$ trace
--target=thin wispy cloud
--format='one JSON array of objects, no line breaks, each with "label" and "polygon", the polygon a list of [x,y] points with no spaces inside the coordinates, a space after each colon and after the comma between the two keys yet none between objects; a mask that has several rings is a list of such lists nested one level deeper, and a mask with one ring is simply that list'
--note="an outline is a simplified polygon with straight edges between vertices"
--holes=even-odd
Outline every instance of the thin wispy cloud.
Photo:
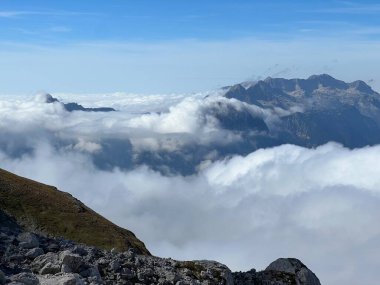
[{"label": "thin wispy cloud", "polygon": [[0,11],[0,18],[13,18],[19,16],[28,14],[28,12],[24,11]]},{"label": "thin wispy cloud", "polygon": [[48,31],[56,33],[67,33],[72,31],[72,29],[68,27],[64,26],[54,26],[50,28],[49,27]]},{"label": "thin wispy cloud", "polygon": [[19,18],[25,16],[60,16],[64,17],[71,16],[98,16],[102,14],[97,13],[82,12],[70,11],[45,11],[25,10],[10,11],[6,11],[2,10],[4,11],[0,11],[0,18]]},{"label": "thin wispy cloud", "polygon": [[375,26],[371,27],[363,27],[357,28],[352,30],[352,33],[360,35],[380,35],[380,26]]},{"label": "thin wispy cloud", "polygon": [[352,2],[348,2],[344,1],[346,2],[338,2],[342,5],[341,6],[322,9],[314,10],[314,12],[321,13],[327,13],[346,14],[376,14],[380,13],[380,4],[376,3],[364,3]]}]

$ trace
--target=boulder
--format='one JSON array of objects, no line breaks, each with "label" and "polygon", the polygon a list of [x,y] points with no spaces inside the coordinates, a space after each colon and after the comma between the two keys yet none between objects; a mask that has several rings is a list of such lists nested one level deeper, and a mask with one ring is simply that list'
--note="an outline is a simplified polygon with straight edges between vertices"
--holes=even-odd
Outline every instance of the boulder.
[{"label": "boulder", "polygon": [[25,285],[36,285],[40,284],[38,279],[34,274],[30,273],[23,272],[16,275],[11,276],[11,278],[9,278],[13,281],[11,282],[18,283]]},{"label": "boulder", "polygon": [[303,264],[300,260],[293,258],[280,258],[270,264],[264,271],[276,271],[290,273],[295,275],[296,283],[298,285],[321,285],[319,280],[315,274]]},{"label": "boulder", "polygon": [[84,263],[81,257],[77,254],[75,254],[69,251],[64,251],[59,254],[59,257],[61,265],[61,272],[68,273],[77,273],[78,270],[80,266]]},{"label": "boulder", "polygon": [[83,285],[85,284],[78,274],[68,274],[64,273],[64,274],[52,276],[43,276],[39,278],[40,284],[43,285]]},{"label": "boulder", "polygon": [[38,273],[42,275],[49,274],[55,274],[60,272],[61,268],[58,256],[57,254],[50,252],[46,253],[48,254],[41,255],[34,259],[34,260],[31,265],[33,271]]},{"label": "boulder", "polygon": [[20,243],[19,245],[20,247],[29,249],[31,248],[35,248],[39,246],[39,242],[37,237],[33,234],[29,232],[25,232],[18,235],[17,239]]},{"label": "boulder", "polygon": [[39,256],[44,254],[44,253],[43,249],[37,247],[37,248],[30,249],[25,255],[27,257],[31,259],[34,259]]}]

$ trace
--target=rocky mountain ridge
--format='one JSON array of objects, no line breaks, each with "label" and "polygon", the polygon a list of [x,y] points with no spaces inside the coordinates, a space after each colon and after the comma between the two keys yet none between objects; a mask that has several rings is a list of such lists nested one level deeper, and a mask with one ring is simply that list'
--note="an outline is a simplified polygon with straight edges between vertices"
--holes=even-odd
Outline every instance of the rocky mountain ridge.
[{"label": "rocky mountain ridge", "polygon": [[[347,83],[326,74],[321,74],[302,79],[269,78],[254,82],[246,82],[223,88],[221,96],[207,96],[201,101],[200,106],[192,115],[202,121],[204,125],[211,125],[208,133],[202,135],[212,137],[206,143],[199,139],[198,134],[165,134],[159,143],[165,145],[166,140],[172,139],[178,143],[175,149],[169,151],[164,148],[152,151],[148,149],[139,149],[135,154],[133,145],[124,142],[113,145],[125,144],[124,150],[128,148],[133,155],[121,161],[114,161],[108,164],[126,168],[131,166],[146,165],[157,171],[170,175],[174,174],[191,175],[198,172],[204,161],[214,161],[221,160],[234,155],[246,155],[260,149],[278,146],[285,144],[292,144],[309,148],[314,148],[333,141],[348,148],[358,148],[380,144],[380,94],[375,91],[363,81],[359,80]],[[104,160],[94,159],[99,165],[104,165]],[[113,149],[106,144],[104,150]],[[107,160],[113,156],[107,155]],[[186,143],[186,137],[190,142]]]},{"label": "rocky mountain ridge", "polygon": [[75,111],[94,112],[111,112],[116,111],[114,108],[106,107],[91,108],[85,107],[75,102],[63,103],[56,98],[54,97],[50,94],[47,93],[37,94],[37,100],[41,100],[42,102],[50,104],[53,103],[57,103],[62,104],[63,107],[66,111],[71,112]]},{"label": "rocky mountain ridge", "polygon": [[[270,265],[266,270],[259,272],[253,269],[245,273],[239,272],[232,273],[226,266],[214,261],[177,261],[170,258],[162,258],[151,256],[142,242],[137,239],[133,233],[117,227],[68,194],[46,185],[21,177],[0,169],[0,284],[24,285],[82,285],[86,284],[97,285],[125,284],[198,285],[254,285],[274,284],[279,285],[320,285],[319,280],[303,263],[296,259],[279,259]],[[73,233],[84,233],[88,235],[74,235],[76,242],[70,239]],[[45,212],[51,219],[41,219]],[[120,238],[125,241],[120,247]],[[105,236],[109,237],[106,241],[102,240]],[[70,234],[70,227],[75,228]],[[118,233],[124,234],[119,238]],[[63,231],[61,223],[65,227]]]},{"label": "rocky mountain ridge", "polygon": [[25,132],[23,120],[18,122],[19,128],[3,127],[0,142],[0,151],[13,159],[35,155],[38,141],[49,144],[58,152],[69,152],[86,156],[92,161],[96,168],[109,171],[115,168],[130,170],[142,166],[146,166],[165,175],[193,175],[204,169],[205,165],[237,155],[246,155],[260,149],[289,144],[312,148],[331,142],[336,142],[348,148],[357,148],[380,144],[380,95],[364,82],[359,80],[348,83],[325,74],[302,79],[269,78],[255,82],[246,82],[227,87],[206,97],[188,98],[162,112],[139,115],[131,115],[126,111],[103,113],[93,113],[78,111],[67,113],[62,111],[62,103],[48,93],[34,98],[38,103],[36,109],[45,112],[53,112],[54,116],[46,116],[52,119],[52,127],[40,121],[35,127],[35,131]]},{"label": "rocky mountain ridge", "polygon": [[269,129],[268,136],[276,140],[275,144],[289,143],[309,147],[314,147],[332,141],[338,142],[349,148],[361,147],[380,143],[380,94],[376,92],[363,81],[359,80],[349,83],[336,79],[329,75],[324,74],[320,75],[313,75],[306,79],[295,79],[269,78],[249,84],[239,84],[226,88],[225,98],[234,99],[270,110],[280,108],[289,113],[280,117],[275,129]]},{"label": "rocky mountain ridge", "polygon": [[[170,258],[162,258],[137,254],[132,248],[127,251],[122,252],[114,250],[109,251],[76,243],[65,239],[48,237],[25,231],[14,220],[0,209],[0,285],[8,284],[17,285],[83,285],[87,284],[96,285],[126,284],[199,285],[234,285],[264,285],[268,284],[281,285],[320,285],[318,278],[303,263],[296,259],[281,258],[273,262],[263,271],[258,272],[254,269],[247,272],[237,272],[233,273],[224,265],[214,261],[177,261]],[[98,231],[95,226],[94,235]]]}]

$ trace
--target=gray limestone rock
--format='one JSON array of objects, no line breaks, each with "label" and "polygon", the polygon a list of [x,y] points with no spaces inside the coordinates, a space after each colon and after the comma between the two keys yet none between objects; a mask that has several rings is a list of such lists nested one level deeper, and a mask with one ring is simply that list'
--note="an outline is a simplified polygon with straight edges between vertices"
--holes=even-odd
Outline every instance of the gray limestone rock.
[{"label": "gray limestone rock", "polygon": [[22,272],[24,273],[16,274],[18,275],[13,275],[10,279],[14,282],[23,284],[24,285],[36,285],[40,284],[38,279],[34,274],[30,273]]},{"label": "gray limestone rock", "polygon": [[61,272],[68,273],[77,273],[77,272],[79,268],[83,263],[82,257],[77,254],[74,254],[69,251],[64,251],[59,254],[59,258],[61,263]]},{"label": "gray limestone rock", "polygon": [[60,275],[48,276],[40,277],[39,281],[41,285],[84,285],[85,283],[83,282],[78,274],[67,274],[65,273]]},{"label": "gray limestone rock", "polygon": [[58,255],[52,252],[48,252],[47,254],[42,255],[35,258],[31,265],[32,268],[34,272],[37,272],[42,275],[47,274],[55,274],[59,272],[60,272],[61,267],[59,261]]},{"label": "gray limestone rock", "polygon": [[31,259],[34,259],[39,256],[44,254],[44,253],[43,249],[37,247],[37,248],[30,249],[25,255],[27,257]]},{"label": "gray limestone rock", "polygon": [[[280,259],[270,264],[266,270],[258,272],[252,270],[243,273],[239,272],[232,273],[226,266],[217,262],[204,260],[196,261],[178,261],[168,258],[162,258],[137,254],[132,251],[122,252],[102,250],[84,245],[79,245],[67,240],[44,237],[36,234],[26,233],[18,234],[23,231],[19,229],[17,233],[10,230],[1,234],[0,243],[0,249],[6,249],[0,257],[0,269],[6,273],[0,272],[0,285],[8,283],[14,285],[102,285],[121,284],[202,285],[264,285],[268,284],[275,285],[320,285],[318,278],[301,262],[296,259]],[[40,246],[29,249],[28,247],[36,244]],[[41,254],[33,259],[37,254]]]},{"label": "gray limestone rock", "polygon": [[20,247],[25,248],[35,248],[39,246],[39,242],[37,238],[34,234],[27,232],[25,232],[18,235],[17,239],[20,243]]}]

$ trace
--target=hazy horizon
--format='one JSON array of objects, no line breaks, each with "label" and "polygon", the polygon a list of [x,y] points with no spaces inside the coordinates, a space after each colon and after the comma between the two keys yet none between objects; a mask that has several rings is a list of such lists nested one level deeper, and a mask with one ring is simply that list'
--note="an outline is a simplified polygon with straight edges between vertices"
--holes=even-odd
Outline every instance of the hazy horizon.
[{"label": "hazy horizon", "polygon": [[320,1],[316,2],[294,1],[273,1],[266,3],[259,1],[194,1],[190,3],[174,1],[158,2],[146,0],[142,1],[116,1],[107,3],[97,0],[89,3],[70,0],[62,2],[33,1],[33,5],[24,0],[4,0],[0,6],[0,57],[3,68],[0,72],[0,93],[31,93],[37,91],[81,93],[116,92],[141,93],[188,93],[214,89],[247,80],[268,77],[307,77],[312,74],[328,73],[345,81],[364,80],[376,89],[380,90],[380,35],[379,4],[372,1]]}]

